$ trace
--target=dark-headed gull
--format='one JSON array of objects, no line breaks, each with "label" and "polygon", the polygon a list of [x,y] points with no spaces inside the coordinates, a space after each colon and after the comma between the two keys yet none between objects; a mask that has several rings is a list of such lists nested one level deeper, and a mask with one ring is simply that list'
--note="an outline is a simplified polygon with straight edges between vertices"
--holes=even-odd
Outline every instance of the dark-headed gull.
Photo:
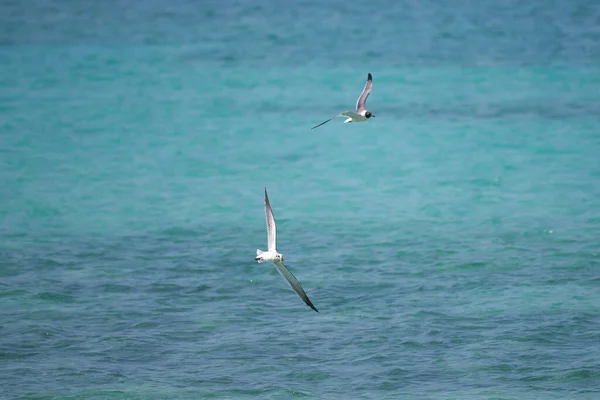
[{"label": "dark-headed gull", "polygon": [[310,129],[314,129],[338,117],[342,116],[347,118],[343,123],[356,122],[363,122],[367,120],[372,117],[376,117],[371,112],[366,109],[366,102],[369,95],[371,91],[372,85],[372,77],[371,73],[368,73],[367,81],[363,90],[357,101],[356,106],[356,112],[348,111],[343,112],[315,126]]}]

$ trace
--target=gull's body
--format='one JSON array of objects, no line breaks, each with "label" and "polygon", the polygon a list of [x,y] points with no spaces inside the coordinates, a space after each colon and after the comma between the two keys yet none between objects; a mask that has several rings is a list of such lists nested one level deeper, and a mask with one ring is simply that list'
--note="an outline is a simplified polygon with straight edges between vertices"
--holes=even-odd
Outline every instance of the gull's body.
[{"label": "gull's body", "polygon": [[314,129],[338,117],[342,116],[347,118],[343,123],[356,122],[362,122],[366,121],[370,118],[376,116],[370,112],[366,108],[366,101],[371,91],[372,85],[372,77],[371,73],[368,73],[367,81],[363,90],[357,101],[356,106],[356,111],[346,111],[339,114],[315,126],[310,129]]},{"label": "gull's body", "polygon": [[292,288],[305,303],[315,311],[318,312],[316,308],[312,303],[296,278],[287,268],[283,263],[283,255],[276,250],[276,226],[266,189],[265,187],[265,213],[268,237],[268,250],[264,251],[257,249],[255,260],[260,263],[267,262],[274,264],[278,271],[288,282]]}]

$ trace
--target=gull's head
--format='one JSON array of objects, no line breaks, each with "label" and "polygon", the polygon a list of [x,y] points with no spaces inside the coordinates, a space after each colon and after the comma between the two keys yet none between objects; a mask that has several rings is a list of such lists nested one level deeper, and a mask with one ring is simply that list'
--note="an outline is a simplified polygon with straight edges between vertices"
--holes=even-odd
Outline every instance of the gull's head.
[{"label": "gull's head", "polygon": [[276,258],[278,261],[283,262],[284,260],[284,258],[282,254],[278,253],[277,252]]},{"label": "gull's head", "polygon": [[364,116],[367,118],[375,117],[376,116],[369,111],[366,111]]}]

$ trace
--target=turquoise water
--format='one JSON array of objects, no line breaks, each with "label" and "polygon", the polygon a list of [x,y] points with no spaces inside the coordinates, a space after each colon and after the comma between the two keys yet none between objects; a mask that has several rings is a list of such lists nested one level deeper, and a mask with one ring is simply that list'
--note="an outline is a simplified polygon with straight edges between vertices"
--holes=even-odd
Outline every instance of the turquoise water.
[{"label": "turquoise water", "polygon": [[[596,399],[600,397],[600,62],[600,7],[593,1],[474,3],[376,1],[359,6],[346,2],[204,1],[93,2],[4,1],[0,3],[0,399],[234,399],[241,398],[390,399]],[[254,262],[255,249],[266,247],[262,188],[267,187],[278,225],[278,246],[320,313],[306,307],[271,265]],[[368,72],[375,78],[368,106],[377,117],[363,124],[343,124],[341,118],[311,132],[310,127],[354,105]]]}]

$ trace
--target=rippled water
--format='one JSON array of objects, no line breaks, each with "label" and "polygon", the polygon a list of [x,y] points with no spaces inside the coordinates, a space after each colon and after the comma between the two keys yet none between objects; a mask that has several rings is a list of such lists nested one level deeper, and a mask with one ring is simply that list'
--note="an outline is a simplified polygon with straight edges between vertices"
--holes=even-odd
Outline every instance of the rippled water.
[{"label": "rippled water", "polygon": [[[377,1],[359,6],[344,2],[206,1],[90,2],[28,0],[0,3],[0,398],[65,399],[136,398],[261,398],[594,399],[600,396],[600,247],[600,135],[599,6],[593,2],[504,2],[500,4]],[[266,248],[262,188],[267,187],[278,225],[278,249],[321,313],[307,308],[271,266],[254,262],[255,248]],[[354,105],[368,72],[375,78],[368,107],[378,117],[363,124],[343,124],[341,118],[311,132],[310,127]]]}]

